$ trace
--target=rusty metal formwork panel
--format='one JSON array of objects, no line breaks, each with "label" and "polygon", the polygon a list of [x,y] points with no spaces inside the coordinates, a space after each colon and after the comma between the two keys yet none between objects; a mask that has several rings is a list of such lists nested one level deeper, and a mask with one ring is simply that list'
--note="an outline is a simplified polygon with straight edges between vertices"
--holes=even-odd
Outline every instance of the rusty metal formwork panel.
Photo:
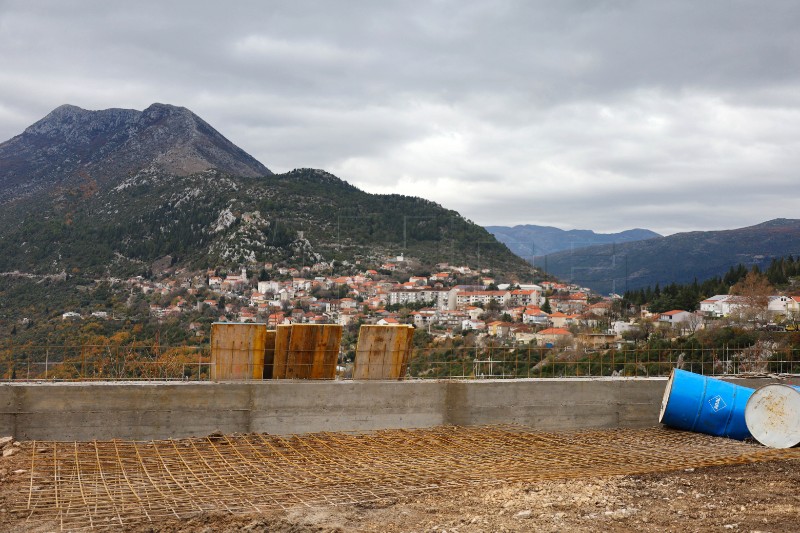
[{"label": "rusty metal formwork panel", "polygon": [[277,332],[273,330],[267,330],[265,339],[264,362],[263,379],[272,379],[274,367],[274,359],[276,343]]},{"label": "rusty metal formwork panel", "polygon": [[387,326],[371,325],[365,325],[360,328],[353,373],[353,379],[365,380],[394,379],[400,379],[405,376],[408,366],[413,345],[414,327],[409,325],[391,325]]},{"label": "rusty metal formwork panel", "polygon": [[272,378],[277,379],[336,379],[336,370],[342,334],[342,326],[331,325],[293,324],[289,325],[278,326],[276,334]]},{"label": "rusty metal formwork panel", "polygon": [[266,344],[267,332],[265,324],[238,323],[213,323],[211,334],[211,380],[238,380],[263,379],[264,369],[264,355]]},{"label": "rusty metal formwork panel", "polygon": [[272,379],[281,379],[286,377],[289,345],[292,331],[292,325],[277,325],[276,332],[275,346],[273,354],[273,368]]}]

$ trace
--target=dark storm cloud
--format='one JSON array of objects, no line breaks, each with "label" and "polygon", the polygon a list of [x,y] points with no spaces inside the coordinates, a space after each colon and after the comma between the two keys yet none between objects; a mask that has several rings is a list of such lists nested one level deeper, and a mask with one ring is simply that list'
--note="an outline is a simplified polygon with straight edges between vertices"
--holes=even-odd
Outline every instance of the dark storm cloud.
[{"label": "dark storm cloud", "polygon": [[8,139],[63,102],[93,109],[112,107],[143,108],[155,101],[187,106],[276,172],[300,166],[322,167],[370,191],[407,193],[431,198],[483,224],[537,223],[611,231],[637,226],[664,232],[741,226],[780,216],[796,217],[795,170],[800,162],[800,81],[800,3],[733,1],[677,2],[591,1],[521,2],[438,1],[424,2],[201,2],[0,2],[0,138]]}]

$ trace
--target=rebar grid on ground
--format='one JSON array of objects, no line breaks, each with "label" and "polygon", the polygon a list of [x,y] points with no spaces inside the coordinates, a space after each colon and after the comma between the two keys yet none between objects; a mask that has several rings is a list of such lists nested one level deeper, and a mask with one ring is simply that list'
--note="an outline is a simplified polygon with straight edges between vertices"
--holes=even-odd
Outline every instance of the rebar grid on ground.
[{"label": "rebar grid on ground", "polygon": [[800,449],[774,450],[736,441],[659,428],[601,430],[564,433],[542,432],[515,426],[485,426],[381,431],[365,434],[326,433],[286,436],[253,434],[145,442],[123,441],[98,441],[87,443],[33,442],[29,490],[16,501],[13,511],[22,519],[32,522],[47,522],[62,530],[107,529],[170,518],[188,517],[202,512],[259,513],[304,506],[357,504],[433,490],[514,482],[662,472],[692,467],[739,464],[800,457]]}]

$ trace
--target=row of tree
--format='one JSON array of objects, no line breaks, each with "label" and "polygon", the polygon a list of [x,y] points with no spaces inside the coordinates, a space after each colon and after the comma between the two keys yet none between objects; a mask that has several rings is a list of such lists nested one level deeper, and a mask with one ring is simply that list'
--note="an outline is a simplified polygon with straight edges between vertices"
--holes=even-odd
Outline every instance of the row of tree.
[{"label": "row of tree", "polygon": [[766,298],[775,292],[775,287],[787,286],[793,278],[800,276],[800,258],[788,257],[773,259],[769,267],[763,273],[756,264],[750,270],[742,264],[732,267],[724,276],[716,276],[699,283],[696,278],[692,283],[686,284],[672,283],[663,287],[658,284],[653,287],[625,292],[624,297],[625,303],[639,306],[648,305],[650,311],[658,313],[676,309],[691,311],[697,310],[701,301],[717,294],[736,294],[760,300]]}]

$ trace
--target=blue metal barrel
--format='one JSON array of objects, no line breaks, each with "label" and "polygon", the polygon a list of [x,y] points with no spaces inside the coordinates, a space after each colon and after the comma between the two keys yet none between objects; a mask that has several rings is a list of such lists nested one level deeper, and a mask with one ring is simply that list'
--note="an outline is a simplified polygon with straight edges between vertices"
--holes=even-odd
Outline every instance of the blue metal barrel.
[{"label": "blue metal barrel", "polygon": [[716,379],[677,369],[673,369],[663,396],[659,420],[663,424],[679,429],[742,440],[751,436],[745,421],[745,407],[754,389],[739,386]]}]

